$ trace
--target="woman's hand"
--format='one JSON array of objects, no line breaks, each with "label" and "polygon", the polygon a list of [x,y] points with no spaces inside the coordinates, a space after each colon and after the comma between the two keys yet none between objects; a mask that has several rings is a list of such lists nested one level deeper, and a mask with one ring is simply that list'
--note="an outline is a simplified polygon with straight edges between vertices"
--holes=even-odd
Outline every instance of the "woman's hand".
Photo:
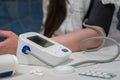
[{"label": "woman's hand", "polygon": [[14,33],[12,31],[8,31],[0,30],[0,37],[6,38],[5,39],[5,40],[0,42],[0,54],[16,54],[18,41],[18,36]]}]

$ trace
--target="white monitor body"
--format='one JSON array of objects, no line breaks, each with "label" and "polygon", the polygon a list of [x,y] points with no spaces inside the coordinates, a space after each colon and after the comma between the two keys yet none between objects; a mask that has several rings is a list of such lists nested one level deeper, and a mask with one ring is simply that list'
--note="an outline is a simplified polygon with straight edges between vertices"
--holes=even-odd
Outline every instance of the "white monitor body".
[{"label": "white monitor body", "polygon": [[68,60],[71,53],[72,53],[71,50],[60,44],[46,37],[41,34],[34,32],[27,32],[29,33],[24,33],[19,36],[18,46],[17,51],[17,58],[18,56],[19,63],[24,64],[42,65],[43,65],[45,64],[31,55],[30,56],[30,52],[29,54],[24,54],[22,51],[23,47],[27,46],[27,48],[28,46],[30,50],[28,50],[43,61],[53,66],[55,66],[63,63],[67,60]]}]

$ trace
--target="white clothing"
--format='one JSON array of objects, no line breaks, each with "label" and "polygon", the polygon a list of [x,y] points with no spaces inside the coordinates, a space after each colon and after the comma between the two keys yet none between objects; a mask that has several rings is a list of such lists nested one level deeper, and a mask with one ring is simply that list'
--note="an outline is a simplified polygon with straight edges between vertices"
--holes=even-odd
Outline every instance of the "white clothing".
[{"label": "white clothing", "polygon": [[[64,21],[60,27],[55,33],[56,36],[63,34],[64,34],[74,31],[78,29],[81,29],[82,27],[82,21],[87,11],[89,6],[90,0],[69,0],[69,2],[67,6],[67,10],[68,10],[66,19]],[[46,8],[49,3],[49,0],[43,0],[43,5],[44,9],[43,7],[44,13],[44,22],[46,18],[46,12],[47,14]]]},{"label": "white clothing", "polygon": [[[90,0],[69,0],[69,4],[67,5],[67,9],[68,11],[66,19],[64,21],[60,27],[55,33],[56,36],[63,34],[64,34],[74,31],[78,29],[82,29],[82,21],[88,9],[90,2]],[[117,6],[116,8],[116,11],[115,11],[111,26],[109,34],[109,36],[113,36],[112,37],[116,35],[118,38],[118,35],[120,39],[120,30],[119,32],[116,28],[118,21],[116,16],[118,8],[117,10]],[[43,7],[44,13],[44,17],[43,24],[46,18],[47,11],[46,10],[48,3],[49,5],[49,0],[43,0]]]},{"label": "white clothing", "polygon": [[118,6],[120,6],[120,0],[101,0],[103,4],[114,4]]}]

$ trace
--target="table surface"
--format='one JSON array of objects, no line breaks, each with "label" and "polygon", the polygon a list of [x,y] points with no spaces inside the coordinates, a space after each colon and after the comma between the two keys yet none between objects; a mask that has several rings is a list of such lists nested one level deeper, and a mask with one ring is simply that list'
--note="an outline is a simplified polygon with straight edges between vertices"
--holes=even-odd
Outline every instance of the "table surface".
[{"label": "table surface", "polygon": [[[114,61],[109,63],[99,64],[86,64],[78,66],[73,73],[64,74],[62,73],[56,73],[53,68],[49,68],[45,66],[41,66],[25,65],[18,65],[18,67],[15,74],[13,76],[5,78],[1,78],[0,80],[107,80],[109,79],[104,79],[93,77],[91,77],[79,75],[79,73],[87,70],[91,70],[95,71],[106,72],[111,73],[117,75],[111,79],[109,80],[119,80],[120,78],[120,68],[119,70],[120,64],[120,57],[119,57]],[[86,60],[100,60],[107,59],[111,57],[116,54],[117,50],[116,46],[111,46],[103,48],[98,51],[94,52],[78,52],[74,53],[70,56],[70,60],[71,58],[72,60],[70,63],[66,63],[67,65],[74,64],[74,63]],[[42,76],[33,74],[30,73],[31,70],[35,70],[36,69],[41,69],[43,71],[43,75]]]}]

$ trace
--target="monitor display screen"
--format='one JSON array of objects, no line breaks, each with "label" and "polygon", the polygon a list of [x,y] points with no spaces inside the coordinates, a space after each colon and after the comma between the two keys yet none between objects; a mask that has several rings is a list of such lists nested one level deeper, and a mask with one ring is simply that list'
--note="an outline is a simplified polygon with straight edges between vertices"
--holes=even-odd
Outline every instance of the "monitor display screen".
[{"label": "monitor display screen", "polygon": [[26,38],[30,40],[33,42],[43,47],[48,47],[54,44],[50,42],[49,41],[42,38],[36,35],[34,36]]}]

